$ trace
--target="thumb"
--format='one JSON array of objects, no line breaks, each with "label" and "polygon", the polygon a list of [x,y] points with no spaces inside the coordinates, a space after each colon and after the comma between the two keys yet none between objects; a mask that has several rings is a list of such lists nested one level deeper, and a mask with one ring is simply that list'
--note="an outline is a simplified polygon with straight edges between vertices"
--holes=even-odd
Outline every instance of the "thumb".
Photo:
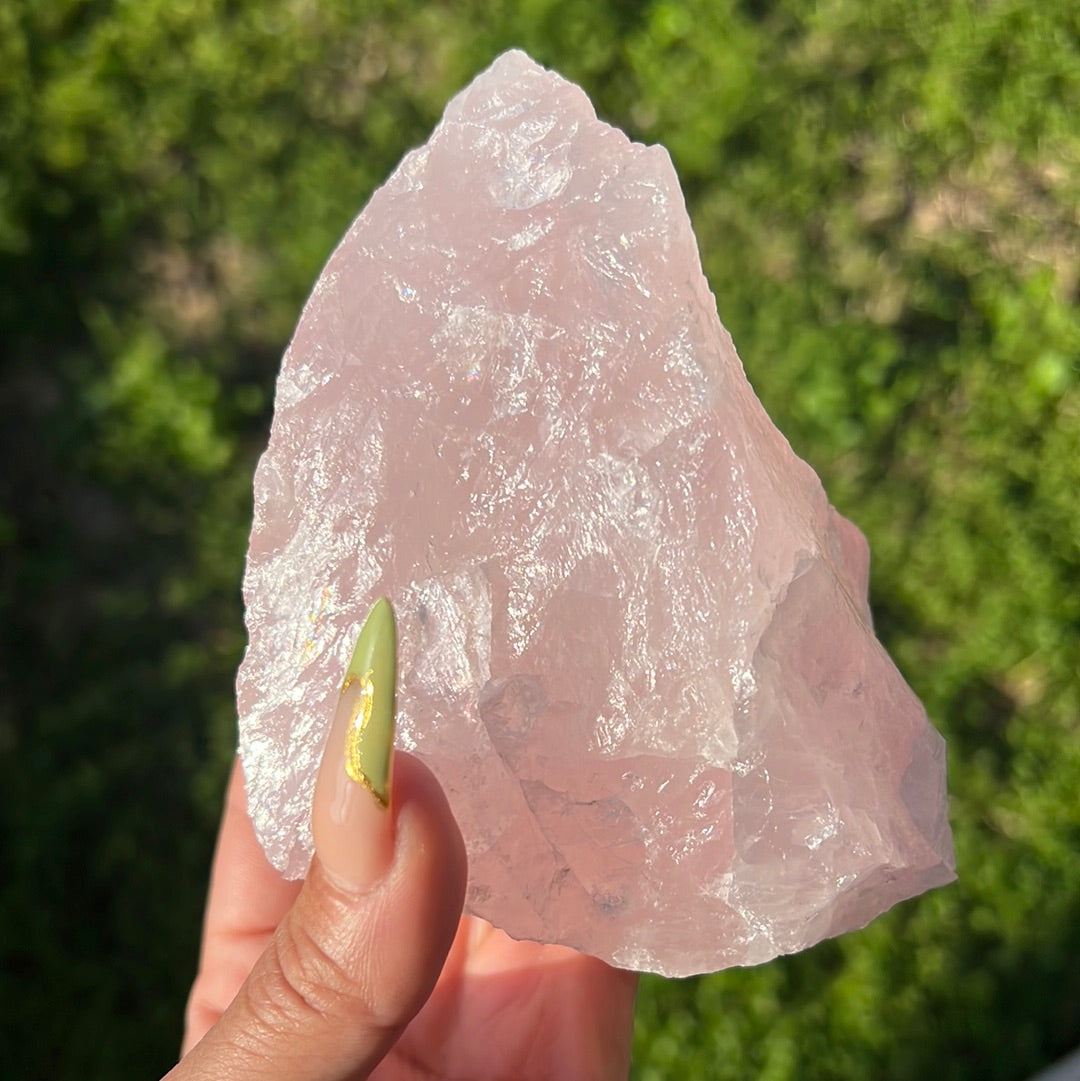
[{"label": "thumb", "polygon": [[389,783],[393,704],[393,624],[388,603],[379,602],[365,626],[348,672],[317,781],[312,820],[316,853],[305,885],[234,1000],[218,1022],[169,1075],[166,1081],[288,1079],[292,1081],[344,1081],[368,1076],[431,993],[451,945],[461,914],[466,878],[465,848],[446,799],[433,774],[415,758],[397,754],[393,763],[392,799]]}]

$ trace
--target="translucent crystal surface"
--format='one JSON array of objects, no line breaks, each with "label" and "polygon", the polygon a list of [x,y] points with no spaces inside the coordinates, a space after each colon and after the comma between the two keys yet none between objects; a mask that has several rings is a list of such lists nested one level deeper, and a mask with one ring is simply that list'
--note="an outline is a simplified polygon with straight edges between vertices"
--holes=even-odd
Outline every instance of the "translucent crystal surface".
[{"label": "translucent crystal surface", "polygon": [[401,642],[399,744],[424,757],[446,786],[471,858],[468,907],[516,936],[572,945],[620,965],[676,975],[758,962],[862,925],[896,902],[953,878],[941,739],[873,634],[866,598],[868,551],[860,532],[831,509],[815,473],[795,455],[755,399],[707,285],[670,158],[598,121],[584,92],[517,52],[506,54],[452,101],[427,145],[409,154],[349,230],[316,285],[281,367],[270,446],[259,464],[245,588],[250,645],[239,675],[241,748],[254,824],[272,862],[291,877],[304,874],[310,855],[309,806],[318,758],[348,654],[371,601],[386,594],[397,607]]}]

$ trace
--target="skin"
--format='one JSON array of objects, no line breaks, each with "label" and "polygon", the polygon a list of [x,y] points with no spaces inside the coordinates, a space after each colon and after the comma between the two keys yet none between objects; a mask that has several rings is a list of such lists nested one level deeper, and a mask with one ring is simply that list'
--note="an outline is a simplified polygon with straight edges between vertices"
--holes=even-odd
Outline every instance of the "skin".
[{"label": "skin", "polygon": [[233,769],[213,868],[199,969],[189,1002],[182,1058],[168,1080],[343,1081],[370,1077],[382,1081],[601,1081],[628,1076],[636,975],[565,948],[514,941],[484,921],[460,916],[466,879],[465,848],[443,793],[427,768],[400,753],[394,760],[391,865],[376,882],[358,887],[335,876],[316,857],[304,884],[285,882],[265,859],[248,817],[240,768]]}]

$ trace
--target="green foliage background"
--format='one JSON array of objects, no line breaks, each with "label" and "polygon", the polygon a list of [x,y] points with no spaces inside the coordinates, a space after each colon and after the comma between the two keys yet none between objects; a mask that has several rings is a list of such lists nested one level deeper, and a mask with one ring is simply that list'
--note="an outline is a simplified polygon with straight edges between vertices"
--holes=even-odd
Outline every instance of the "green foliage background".
[{"label": "green foliage background", "polygon": [[448,98],[501,50],[516,44],[585,86],[603,116],[642,140],[666,143],[680,172],[720,311],[773,418],[822,476],[834,502],[868,533],[875,556],[873,600],[881,635],[948,738],[960,882],[801,956],[687,981],[644,980],[635,1047],[635,1078],[1019,1080],[1080,1042],[1080,180],[1080,8],[1048,0],[454,0],[4,0],[0,23],[0,1057],[13,1078],[157,1077],[172,1060],[195,953],[207,862],[233,735],[232,677],[244,643],[239,592],[253,464],[267,436],[275,368],[309,286],[346,225],[407,148],[424,140]]}]

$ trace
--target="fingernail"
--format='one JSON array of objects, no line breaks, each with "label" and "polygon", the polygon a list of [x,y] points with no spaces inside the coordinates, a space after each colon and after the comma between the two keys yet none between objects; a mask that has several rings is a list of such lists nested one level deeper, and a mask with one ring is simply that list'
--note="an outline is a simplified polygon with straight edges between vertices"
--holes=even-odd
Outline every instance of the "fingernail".
[{"label": "fingernail", "polygon": [[396,634],[393,610],[388,600],[380,599],[373,607],[362,628],[345,675],[317,779],[312,809],[312,828],[316,853],[325,869],[345,887],[358,890],[371,886],[388,870],[393,854],[392,816],[389,811],[391,767],[394,733],[396,666]]}]

